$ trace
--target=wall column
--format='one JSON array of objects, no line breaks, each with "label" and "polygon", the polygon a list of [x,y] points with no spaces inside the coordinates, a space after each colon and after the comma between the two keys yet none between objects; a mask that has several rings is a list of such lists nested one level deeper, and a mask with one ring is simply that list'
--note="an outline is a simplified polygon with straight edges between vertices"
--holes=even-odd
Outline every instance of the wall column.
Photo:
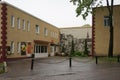
[{"label": "wall column", "polygon": [[7,15],[6,17],[7,13],[7,5],[4,3],[2,3],[1,14],[2,15],[1,20],[1,35],[2,33],[1,40],[1,47],[0,54],[2,54],[1,59],[2,63],[4,61],[6,61],[6,50],[7,46],[6,48],[7,40],[7,35],[6,37],[7,31],[7,25],[6,27],[7,23]]}]

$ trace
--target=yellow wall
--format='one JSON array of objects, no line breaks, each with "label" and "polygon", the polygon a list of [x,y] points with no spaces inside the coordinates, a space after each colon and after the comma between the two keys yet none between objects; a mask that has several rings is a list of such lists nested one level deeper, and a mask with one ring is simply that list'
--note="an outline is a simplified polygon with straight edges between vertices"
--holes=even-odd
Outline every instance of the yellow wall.
[{"label": "yellow wall", "polygon": [[[108,16],[108,12],[107,8],[104,7],[103,9],[99,8],[96,8],[95,11],[95,17],[94,15],[95,19],[94,22],[95,20],[95,27],[94,25],[95,29],[95,54],[98,55],[106,55],[108,54],[109,42],[109,27],[104,26],[104,16]],[[113,51],[114,55],[120,54],[120,47],[119,42],[120,44],[119,40],[120,42],[120,30],[119,32],[120,28],[120,6],[115,6],[114,8],[113,19],[114,33],[114,50],[113,48],[114,52]]]},{"label": "yellow wall", "polygon": [[[16,57],[20,57],[21,55],[17,53],[17,42],[32,42],[32,45],[34,45],[34,40],[40,40],[44,41],[51,42],[52,39],[56,45],[57,44],[59,43],[59,37],[55,38],[56,37],[51,37],[51,31],[57,33],[57,36],[59,36],[59,29],[56,27],[50,24],[35,17],[21,10],[10,5],[8,5],[7,8],[7,46],[10,46],[11,41],[14,41],[15,45],[15,53],[10,56],[11,58],[11,56],[14,57],[12,56]],[[22,27],[22,20],[24,19],[26,23],[26,29],[27,27],[27,21],[31,22],[30,23],[30,30],[28,33],[27,29],[23,30]],[[13,27],[11,27],[11,16],[14,16],[15,18],[15,26]],[[40,29],[39,34],[36,34],[35,29],[35,25],[39,25]],[[18,29],[17,24],[17,20],[18,16],[20,19],[20,23],[21,23],[20,25],[21,29]],[[48,30],[48,36],[44,36],[44,28],[47,28]],[[48,50],[49,52],[49,49]]]}]

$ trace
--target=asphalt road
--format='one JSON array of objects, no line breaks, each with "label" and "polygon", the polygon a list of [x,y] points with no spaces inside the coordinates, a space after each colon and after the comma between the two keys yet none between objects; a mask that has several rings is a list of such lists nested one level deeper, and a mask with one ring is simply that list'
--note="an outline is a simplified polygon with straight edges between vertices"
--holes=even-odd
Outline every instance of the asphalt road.
[{"label": "asphalt road", "polygon": [[31,61],[30,59],[26,59],[13,61],[7,62],[8,66],[8,72],[4,73],[5,74],[0,74],[0,80],[120,80],[120,63],[114,62],[106,62],[98,63],[96,66],[95,61],[93,58],[84,58],[80,59],[74,58],[72,61],[72,65],[71,69],[69,66],[69,62],[68,58],[64,57],[51,57],[53,58],[36,59],[34,62],[34,68],[35,69],[31,70]]}]

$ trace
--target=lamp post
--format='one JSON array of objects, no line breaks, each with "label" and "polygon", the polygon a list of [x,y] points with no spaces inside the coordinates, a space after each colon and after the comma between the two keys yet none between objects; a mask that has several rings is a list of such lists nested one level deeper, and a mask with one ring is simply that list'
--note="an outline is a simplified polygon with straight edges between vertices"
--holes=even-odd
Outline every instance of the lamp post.
[{"label": "lamp post", "polygon": [[69,67],[72,67],[72,54],[74,51],[74,46],[73,37],[71,37],[72,41],[71,42],[71,49],[69,57]]}]

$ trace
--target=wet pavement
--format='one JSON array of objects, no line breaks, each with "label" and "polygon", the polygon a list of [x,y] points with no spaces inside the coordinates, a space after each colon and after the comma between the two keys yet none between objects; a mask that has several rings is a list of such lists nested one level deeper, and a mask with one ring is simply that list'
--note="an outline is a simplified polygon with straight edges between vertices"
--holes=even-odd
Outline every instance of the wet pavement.
[{"label": "wet pavement", "polygon": [[96,66],[95,61],[93,58],[84,58],[80,59],[74,58],[72,62],[72,66],[70,69],[69,65],[69,61],[68,58],[64,57],[50,57],[52,58],[36,59],[34,63],[34,68],[31,72],[31,61],[30,59],[26,59],[13,61],[8,62],[8,72],[3,74],[0,74],[0,80],[120,80],[120,63],[114,62],[106,62],[98,63]]}]

